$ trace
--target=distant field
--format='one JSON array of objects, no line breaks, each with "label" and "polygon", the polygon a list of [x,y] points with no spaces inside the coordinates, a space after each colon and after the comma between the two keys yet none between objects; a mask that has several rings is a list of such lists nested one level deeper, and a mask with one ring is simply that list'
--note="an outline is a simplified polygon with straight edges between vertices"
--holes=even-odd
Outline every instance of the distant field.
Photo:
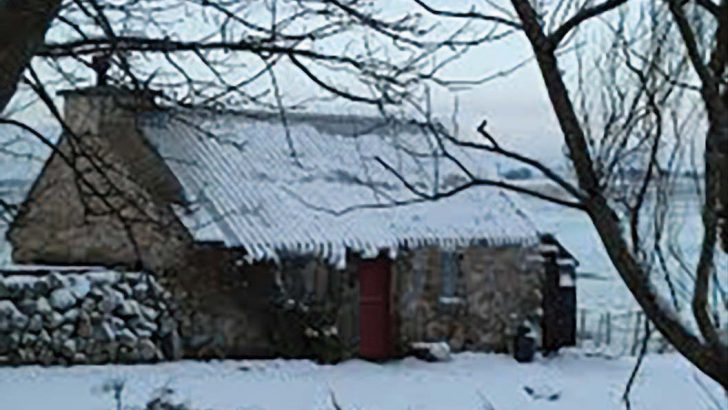
[{"label": "distant field", "polygon": [[[517,181],[516,183],[534,190],[541,193],[554,197],[564,199],[568,199],[570,195],[550,181],[543,179],[529,179],[527,180]],[[682,200],[695,201],[697,189],[696,186],[695,181],[689,178],[680,178],[671,189],[672,189],[672,197]]]},{"label": "distant field", "polygon": [[[607,354],[629,354],[633,349],[635,337],[635,327],[639,333],[641,316],[640,309],[613,267],[590,220],[583,213],[539,200],[520,197],[520,201],[528,209],[540,228],[556,234],[559,239],[579,260],[577,287],[578,322],[580,333],[585,337],[595,337],[589,343],[596,342],[602,345],[594,347]],[[687,321],[693,320],[689,310],[693,282],[692,271],[697,261],[703,226],[700,221],[700,205],[696,197],[690,190],[695,188],[686,183],[682,185],[672,202],[665,237],[671,241],[677,253],[682,255],[686,265],[684,267],[668,256],[667,266],[670,279],[675,287],[681,312]],[[714,313],[725,323],[728,319],[728,312],[725,308],[725,295],[728,290],[728,255],[719,252],[716,256],[717,277],[719,285],[712,288],[710,300],[715,309]],[[663,295],[669,295],[664,271],[655,266],[652,272],[653,282]],[[610,339],[611,345],[605,347],[606,339]]]}]

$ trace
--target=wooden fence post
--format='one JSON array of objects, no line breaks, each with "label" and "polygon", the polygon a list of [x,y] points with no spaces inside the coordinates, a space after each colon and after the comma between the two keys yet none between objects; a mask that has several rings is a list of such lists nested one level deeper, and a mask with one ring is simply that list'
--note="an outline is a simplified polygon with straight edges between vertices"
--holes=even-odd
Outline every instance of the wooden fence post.
[{"label": "wooden fence post", "polygon": [[606,317],[606,344],[608,347],[611,343],[611,313],[607,310]]},{"label": "wooden fence post", "polygon": [[639,339],[642,319],[642,312],[638,311],[635,316],[636,316],[635,325],[633,335],[633,341],[631,351],[632,356],[636,355],[639,343]]}]

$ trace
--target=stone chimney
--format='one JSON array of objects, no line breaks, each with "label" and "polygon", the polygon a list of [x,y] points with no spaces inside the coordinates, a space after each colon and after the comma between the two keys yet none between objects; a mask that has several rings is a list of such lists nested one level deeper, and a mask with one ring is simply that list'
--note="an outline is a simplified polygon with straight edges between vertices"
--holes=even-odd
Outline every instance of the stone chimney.
[{"label": "stone chimney", "polygon": [[86,88],[62,91],[58,94],[64,98],[64,119],[70,130],[78,136],[89,135],[101,135],[109,131],[124,129],[135,128],[137,115],[146,111],[151,111],[155,109],[153,94],[149,93],[143,93],[112,86],[98,86]]},{"label": "stone chimney", "polygon": [[[30,191],[6,235],[13,247],[13,259],[16,263],[124,266],[136,269],[141,266],[152,269],[167,266],[168,261],[173,261],[185,231],[177,222],[169,204],[183,200],[183,190],[164,160],[148,140],[140,120],[143,114],[153,115],[158,109],[150,96],[105,86],[64,92],[66,130]],[[79,183],[79,175],[83,176],[84,183]]]},{"label": "stone chimney", "polygon": [[153,147],[146,139],[140,127],[140,117],[144,114],[148,114],[160,109],[154,102],[155,95],[150,92],[141,92],[105,85],[73,90],[63,91],[58,94],[64,97],[64,119],[68,128],[77,138],[90,140],[97,139],[104,140],[114,153],[119,156],[130,169],[132,178],[158,199],[165,202],[184,203],[184,198],[180,184]]}]

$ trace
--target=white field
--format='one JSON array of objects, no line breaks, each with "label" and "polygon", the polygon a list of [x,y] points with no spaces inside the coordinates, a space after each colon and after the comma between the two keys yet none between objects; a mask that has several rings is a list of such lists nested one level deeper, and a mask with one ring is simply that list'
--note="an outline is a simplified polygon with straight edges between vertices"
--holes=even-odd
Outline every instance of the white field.
[{"label": "white field", "polygon": [[[551,359],[541,359],[529,364],[518,364],[510,356],[468,353],[456,355],[451,362],[429,363],[410,358],[381,365],[357,360],[348,361],[334,366],[320,366],[308,361],[296,360],[197,362],[185,362],[132,366],[89,366],[45,368],[34,367],[0,368],[0,408],[16,410],[41,410],[54,409],[99,410],[116,408],[111,393],[102,392],[101,385],[110,380],[121,380],[125,382],[122,398],[125,408],[144,405],[158,388],[166,387],[175,391],[174,400],[188,403],[196,409],[264,409],[269,410],[332,409],[331,396],[332,392],[342,409],[437,409],[446,410],[489,409],[488,402],[497,410],[527,410],[531,409],[592,410],[622,409],[621,395],[634,363],[632,358],[612,360],[586,357],[576,350]],[[715,410],[728,408],[728,403],[719,386],[700,374],[678,355],[647,355],[634,387],[631,400],[633,409]]]}]

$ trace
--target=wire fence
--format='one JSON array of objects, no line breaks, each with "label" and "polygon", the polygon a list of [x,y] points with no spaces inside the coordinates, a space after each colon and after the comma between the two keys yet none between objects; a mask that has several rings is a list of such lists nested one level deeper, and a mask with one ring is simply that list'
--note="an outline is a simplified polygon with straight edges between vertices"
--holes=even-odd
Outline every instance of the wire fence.
[{"label": "wire fence", "polygon": [[[635,356],[639,354],[645,335],[645,322],[646,318],[643,312],[639,310],[621,311],[615,311],[595,310],[582,308],[577,311],[577,345],[589,354],[601,355],[615,357],[631,355]],[[662,353],[674,351],[668,342],[656,331],[652,330],[646,351],[656,353]]]}]

